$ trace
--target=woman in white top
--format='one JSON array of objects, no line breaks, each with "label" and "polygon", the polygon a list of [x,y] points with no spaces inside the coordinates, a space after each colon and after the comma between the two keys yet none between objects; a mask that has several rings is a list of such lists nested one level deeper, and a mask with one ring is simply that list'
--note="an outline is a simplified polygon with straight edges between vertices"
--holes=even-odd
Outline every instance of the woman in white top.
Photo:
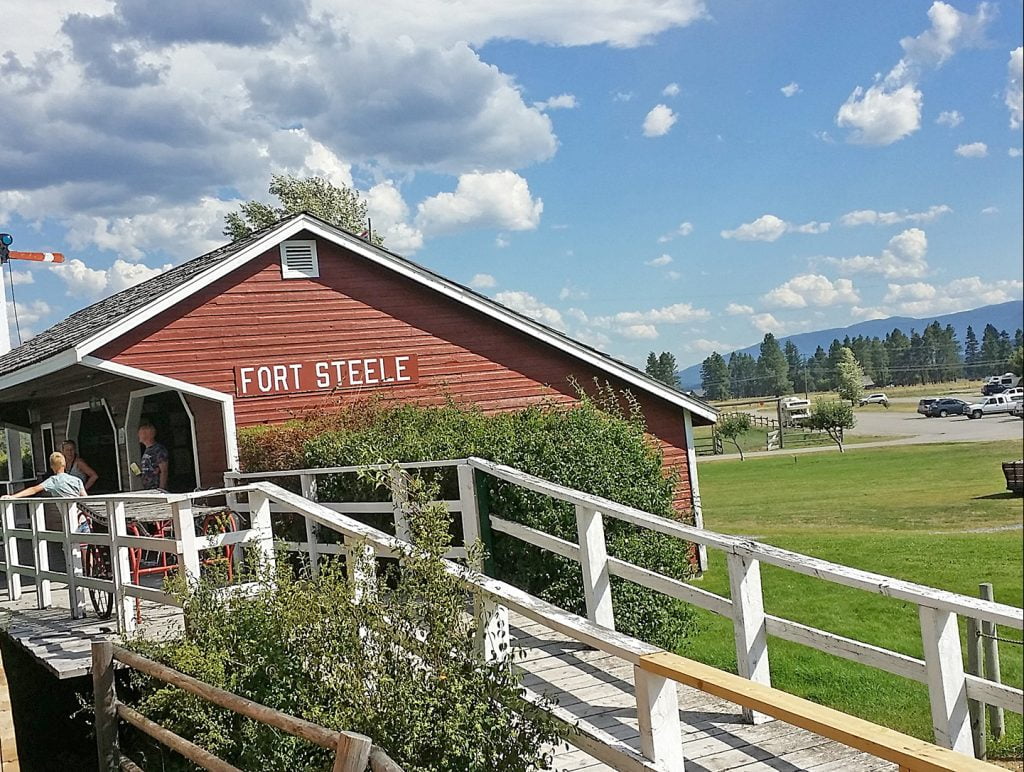
[{"label": "woman in white top", "polygon": [[98,475],[82,458],[78,456],[76,443],[74,441],[66,440],[62,443],[61,450],[66,460],[66,473],[73,476],[81,480],[87,493],[98,479]]}]

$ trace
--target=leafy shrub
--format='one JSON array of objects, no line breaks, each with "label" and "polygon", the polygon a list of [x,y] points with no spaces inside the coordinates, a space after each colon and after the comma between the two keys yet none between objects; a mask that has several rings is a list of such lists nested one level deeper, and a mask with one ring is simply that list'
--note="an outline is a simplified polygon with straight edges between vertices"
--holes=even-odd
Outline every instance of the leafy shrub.
[{"label": "leafy shrub", "polygon": [[[423,503],[437,497],[421,481],[410,481],[414,506],[409,518],[412,540],[419,548],[400,563],[389,563],[376,592],[350,583],[339,559],[326,561],[316,579],[280,566],[253,596],[224,596],[216,583],[205,580],[189,590],[176,586],[184,607],[186,636],[165,642],[136,641],[133,648],[178,670],[258,702],[327,727],[366,734],[406,770],[432,772],[550,769],[550,755],[544,750],[557,741],[553,719],[539,707],[521,701],[511,658],[503,664],[482,662],[472,638],[473,621],[467,617],[468,594],[444,568],[441,558],[450,545],[445,508]],[[136,673],[128,697],[146,715],[242,769],[327,770],[333,754]],[[148,760],[147,768],[184,769],[170,753]]]},{"label": "leafy shrub", "polygon": [[[337,429],[312,435],[305,443],[301,467],[322,467],[387,462],[408,462],[477,456],[514,467],[543,478],[666,517],[678,517],[672,505],[676,479],[664,471],[660,449],[646,433],[638,407],[633,401],[603,386],[594,399],[583,394],[571,407],[541,404],[517,411],[491,415],[449,404],[431,408],[411,405],[363,407],[335,418]],[[492,556],[496,576],[575,613],[585,613],[580,565],[500,533],[493,533]],[[613,576],[612,589],[617,629],[673,650],[690,631],[693,615],[687,605]],[[681,580],[693,575],[689,545],[608,517],[604,518],[608,551],[611,555]],[[486,476],[484,494],[494,515],[536,528],[573,542],[577,539],[574,507]],[[289,440],[288,430],[267,429],[245,444],[247,470],[262,470],[282,454],[279,448],[261,455],[259,447]],[[371,500],[372,492],[349,476],[321,481],[319,492],[322,501]],[[441,484],[446,498],[457,498],[452,472],[427,474]]]}]

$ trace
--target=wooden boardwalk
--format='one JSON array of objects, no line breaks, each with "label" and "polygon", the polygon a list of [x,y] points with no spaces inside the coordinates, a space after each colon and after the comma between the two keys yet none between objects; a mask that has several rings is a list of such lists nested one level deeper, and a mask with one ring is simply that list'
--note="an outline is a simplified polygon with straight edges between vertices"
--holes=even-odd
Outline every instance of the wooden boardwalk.
[{"label": "wooden boardwalk", "polygon": [[[786,772],[809,770],[816,772],[895,770],[895,766],[819,736],[777,721],[755,726],[743,723],[737,706],[691,688],[679,686],[679,699],[687,772],[723,772],[727,770]],[[516,661],[523,672],[523,686],[556,702],[561,716],[586,724],[596,736],[640,751],[632,666],[613,656],[590,648],[513,613],[511,620],[513,635],[525,654]],[[64,587],[53,585],[54,608],[37,610],[33,587],[27,585],[20,600],[0,602],[0,626],[10,638],[61,679],[85,676],[91,671],[91,640],[117,637],[112,620],[97,620],[89,607],[86,619],[71,620]],[[149,635],[162,635],[180,629],[180,611],[144,602],[142,631]],[[582,751],[562,744],[555,752],[555,765],[558,770],[596,772],[615,769]]]},{"label": "wooden boardwalk", "polygon": [[[896,766],[807,731],[775,720],[757,726],[744,723],[737,706],[697,690],[678,686],[686,772],[723,772],[731,769],[746,772],[797,772],[802,770],[866,772],[896,770]],[[584,722],[639,752],[639,735],[635,705],[632,665],[616,657],[590,648],[513,613],[510,624],[517,644],[525,649],[525,658],[517,661],[524,674],[522,684],[533,691],[554,698],[567,717]],[[558,770],[595,772],[614,769],[581,751],[562,745],[555,754],[555,765]]]}]

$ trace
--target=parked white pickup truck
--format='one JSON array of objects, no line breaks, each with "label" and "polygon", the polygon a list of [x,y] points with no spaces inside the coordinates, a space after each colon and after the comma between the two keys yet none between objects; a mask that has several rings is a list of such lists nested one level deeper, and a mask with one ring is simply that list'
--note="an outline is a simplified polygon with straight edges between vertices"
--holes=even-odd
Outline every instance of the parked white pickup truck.
[{"label": "parked white pickup truck", "polygon": [[979,419],[986,415],[1004,413],[1012,413],[1017,402],[1013,399],[1002,394],[999,394],[987,397],[984,401],[970,405],[965,411],[968,416],[973,419]]}]

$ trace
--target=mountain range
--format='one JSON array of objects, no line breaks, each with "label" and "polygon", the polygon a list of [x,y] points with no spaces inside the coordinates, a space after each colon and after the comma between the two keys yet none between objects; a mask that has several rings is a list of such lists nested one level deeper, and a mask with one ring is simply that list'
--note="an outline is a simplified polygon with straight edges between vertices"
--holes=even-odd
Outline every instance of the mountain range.
[{"label": "mountain range", "polygon": [[[892,317],[861,322],[842,328],[834,328],[797,334],[779,338],[780,346],[788,340],[793,342],[804,357],[812,355],[819,345],[827,351],[834,339],[854,338],[860,335],[882,338],[897,327],[909,336],[913,329],[920,332],[935,320],[942,326],[952,325],[962,345],[968,325],[972,327],[980,341],[985,324],[991,324],[1001,331],[1005,330],[1012,336],[1017,329],[1024,327],[1024,300],[1015,300],[944,315],[920,318],[902,317]],[[692,389],[701,387],[700,363],[686,368],[678,373],[682,389]],[[759,353],[760,342],[734,352],[720,352],[727,361],[732,353],[747,353],[757,357]]]}]

